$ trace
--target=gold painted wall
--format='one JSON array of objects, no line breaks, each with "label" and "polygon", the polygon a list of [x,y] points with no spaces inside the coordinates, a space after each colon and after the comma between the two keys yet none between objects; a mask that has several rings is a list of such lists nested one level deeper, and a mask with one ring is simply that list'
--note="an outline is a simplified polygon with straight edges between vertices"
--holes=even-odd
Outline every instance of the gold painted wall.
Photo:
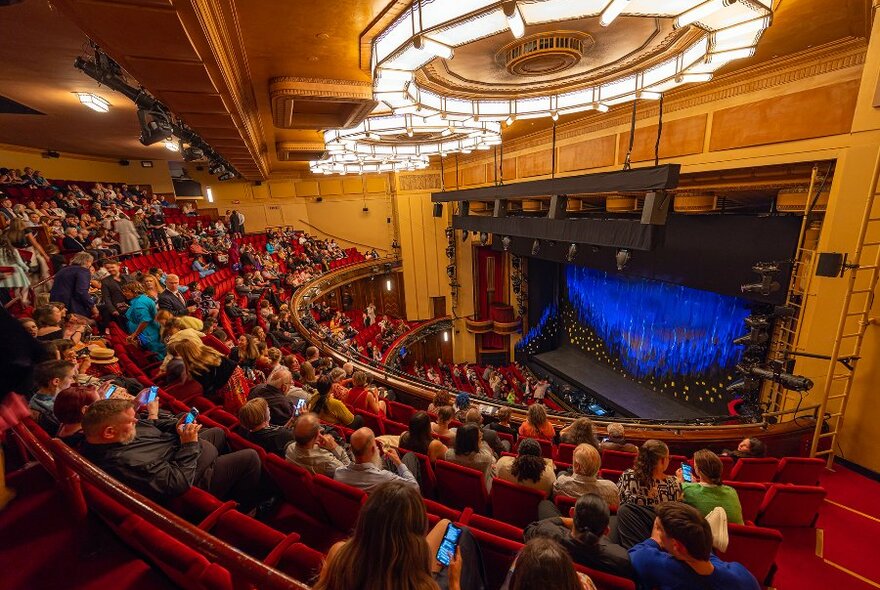
[{"label": "gold painted wall", "polygon": [[54,159],[42,158],[40,150],[18,146],[0,145],[0,167],[15,168],[22,169],[27,166],[40,170],[47,179],[76,180],[136,184],[149,184],[155,193],[173,193],[173,187],[167,163],[162,160],[153,160],[153,168],[142,168],[138,160],[132,159],[129,166],[120,166],[117,160],[74,154],[63,152],[60,158]]}]

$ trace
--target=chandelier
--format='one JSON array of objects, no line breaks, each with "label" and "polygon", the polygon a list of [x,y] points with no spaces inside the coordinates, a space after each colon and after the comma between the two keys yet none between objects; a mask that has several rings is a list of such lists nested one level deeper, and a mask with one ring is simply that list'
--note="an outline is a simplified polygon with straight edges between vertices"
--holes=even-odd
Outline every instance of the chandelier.
[{"label": "chandelier", "polygon": [[499,122],[444,120],[436,116],[428,118],[408,113],[371,115],[355,127],[339,130],[329,130],[324,133],[325,147],[330,157],[324,160],[310,162],[310,171],[323,174],[383,172],[420,169],[427,167],[430,155],[444,156],[450,153],[469,153],[474,150],[486,150],[501,143],[501,126]]},{"label": "chandelier", "polygon": [[[772,0],[505,0],[416,0],[379,33],[372,43],[374,98],[386,104],[396,114],[418,114],[428,121],[435,117],[445,121],[512,122],[517,119],[552,117],[590,110],[607,111],[609,107],[638,99],[658,99],[662,93],[686,84],[709,81],[716,70],[730,62],[752,56],[763,31],[770,25]],[[528,26],[596,18],[602,27],[610,31],[636,19],[651,19],[655,22],[671,23],[672,35],[684,42],[612,74],[552,92],[519,92],[514,95],[493,94],[492,90],[469,96],[447,93],[432,87],[423,70],[438,59],[441,65],[454,63],[455,50],[508,31],[514,39],[522,38]]]}]

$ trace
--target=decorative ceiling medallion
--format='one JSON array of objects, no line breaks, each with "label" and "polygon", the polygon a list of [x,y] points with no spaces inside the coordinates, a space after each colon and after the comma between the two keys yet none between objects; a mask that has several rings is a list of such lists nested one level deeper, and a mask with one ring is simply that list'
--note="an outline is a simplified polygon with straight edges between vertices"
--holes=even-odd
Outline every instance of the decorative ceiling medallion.
[{"label": "decorative ceiling medallion", "polygon": [[510,74],[521,76],[543,76],[560,72],[569,69],[580,61],[584,54],[594,43],[590,35],[574,31],[570,32],[555,31],[536,34],[510,44],[500,50],[496,55],[496,61],[502,63]]},{"label": "decorative ceiling medallion", "polygon": [[[551,117],[593,109],[603,111],[611,106],[640,98],[658,98],[663,92],[688,83],[709,81],[714,71],[731,61],[750,57],[764,30],[771,24],[771,0],[464,0],[445,2],[438,0],[416,0],[373,39],[374,97],[398,113],[417,113],[430,119],[434,115],[450,120],[511,121],[516,118]],[[539,96],[516,93],[501,97],[491,92],[483,96],[465,96],[426,87],[420,82],[422,70],[437,59],[454,66],[459,51],[466,60],[478,61],[466,49],[501,34],[522,38],[528,29],[565,21],[567,30],[576,22],[600,33],[590,33],[597,48],[606,36],[624,37],[629,29],[648,19],[659,23],[667,31],[683,30],[689,43],[654,48],[653,54],[607,77],[581,80],[559,91]],[[567,75],[579,62],[587,60],[584,50],[560,52],[555,46],[550,53],[549,39],[544,50],[551,54],[541,61],[541,46],[516,43],[523,55],[504,59],[508,73],[525,76]],[[606,62],[594,64],[598,69],[610,64]]]},{"label": "decorative ceiling medallion", "polygon": [[273,120],[276,127],[286,129],[318,129],[349,127],[362,121],[376,106],[369,83],[357,81],[287,77],[278,77],[270,80],[269,93]]}]

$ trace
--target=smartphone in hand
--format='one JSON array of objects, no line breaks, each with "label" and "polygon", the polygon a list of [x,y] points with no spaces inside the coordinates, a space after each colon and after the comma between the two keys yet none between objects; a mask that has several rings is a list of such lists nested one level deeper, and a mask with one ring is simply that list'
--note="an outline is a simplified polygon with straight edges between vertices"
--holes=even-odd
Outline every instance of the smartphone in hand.
[{"label": "smartphone in hand", "polygon": [[185,415],[183,420],[183,424],[186,425],[193,423],[196,419],[199,414],[199,410],[195,407],[192,407],[190,411]]},{"label": "smartphone in hand", "polygon": [[149,404],[155,400],[157,396],[158,388],[157,386],[152,386],[141,391],[137,397],[137,401],[139,406],[145,406]]},{"label": "smartphone in hand", "polygon": [[686,463],[681,463],[682,474],[682,478],[684,482],[692,483],[694,479],[693,474],[693,469],[690,465]]},{"label": "smartphone in hand", "polygon": [[118,386],[115,385],[111,383],[104,393],[104,399],[110,399],[118,387]]},{"label": "smartphone in hand", "polygon": [[450,522],[447,527],[436,556],[437,561],[444,566],[449,566],[455,555],[461,534],[462,529],[454,524]]}]

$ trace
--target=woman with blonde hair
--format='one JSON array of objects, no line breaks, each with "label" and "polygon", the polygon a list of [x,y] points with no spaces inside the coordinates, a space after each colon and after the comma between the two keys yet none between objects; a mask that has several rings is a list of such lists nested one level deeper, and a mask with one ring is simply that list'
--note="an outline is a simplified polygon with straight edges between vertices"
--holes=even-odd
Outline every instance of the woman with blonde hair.
[{"label": "woman with blonde hair", "polygon": [[[442,519],[428,532],[429,523],[423,501],[416,488],[397,482],[390,482],[379,487],[369,497],[360,512],[352,538],[331,547],[317,582],[313,586],[313,590],[349,590],[356,587],[362,590],[440,590],[432,574],[441,568],[435,557],[449,521]],[[457,550],[448,567],[448,590],[460,590],[461,558]]]},{"label": "woman with blonde hair", "polygon": [[316,373],[314,367],[310,362],[307,361],[300,364],[301,381],[305,384],[314,387],[316,383],[317,379]]},{"label": "woman with blonde hair", "polygon": [[331,391],[331,395],[342,402],[346,402],[349,394],[349,388],[345,387],[343,381],[346,377],[346,371],[339,367],[335,367],[330,371],[329,376],[332,382]]},{"label": "woman with blonde hair", "polygon": [[539,404],[533,404],[528,408],[527,420],[521,424],[518,433],[520,438],[531,438],[547,440],[552,440],[555,434],[553,426],[549,421],[543,405]]},{"label": "woman with blonde hair", "polygon": [[155,301],[158,300],[159,293],[164,289],[160,284],[157,278],[150,274],[145,274],[141,281],[143,285],[144,292],[147,296]]},{"label": "woman with blonde hair", "polygon": [[175,358],[169,364],[167,370],[168,375],[173,378],[179,376],[183,382],[191,378],[202,386],[204,397],[222,404],[226,410],[236,414],[241,406],[246,402],[246,379],[240,367],[232,360],[210,347],[190,339],[184,339],[173,342],[167,350]]}]

